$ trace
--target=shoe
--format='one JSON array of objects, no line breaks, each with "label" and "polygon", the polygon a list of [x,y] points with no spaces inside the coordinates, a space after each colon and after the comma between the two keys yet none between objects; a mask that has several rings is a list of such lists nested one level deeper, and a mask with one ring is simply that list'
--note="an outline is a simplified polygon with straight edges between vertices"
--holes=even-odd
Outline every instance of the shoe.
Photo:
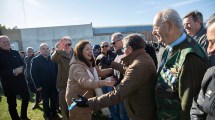
[{"label": "shoe", "polygon": [[39,107],[38,103],[34,103],[36,104],[32,107],[32,111],[33,110],[37,108],[39,108]]}]

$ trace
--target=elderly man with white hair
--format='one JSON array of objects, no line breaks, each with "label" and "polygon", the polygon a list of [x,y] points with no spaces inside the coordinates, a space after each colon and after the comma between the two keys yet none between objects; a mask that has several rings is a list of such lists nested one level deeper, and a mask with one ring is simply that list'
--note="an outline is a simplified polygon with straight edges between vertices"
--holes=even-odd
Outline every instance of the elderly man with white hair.
[{"label": "elderly man with white hair", "polygon": [[162,56],[162,61],[160,66],[158,69],[158,77],[156,86],[155,91],[156,95],[157,115],[157,120],[167,120],[169,119],[174,120],[186,120],[190,119],[190,109],[192,104],[192,100],[198,93],[200,89],[201,83],[203,76],[207,69],[209,65],[208,58],[201,46],[194,40],[190,37],[185,34],[183,29],[182,20],[178,13],[172,9],[166,9],[157,13],[154,18],[153,23],[153,35],[160,41],[167,45],[167,46]]}]

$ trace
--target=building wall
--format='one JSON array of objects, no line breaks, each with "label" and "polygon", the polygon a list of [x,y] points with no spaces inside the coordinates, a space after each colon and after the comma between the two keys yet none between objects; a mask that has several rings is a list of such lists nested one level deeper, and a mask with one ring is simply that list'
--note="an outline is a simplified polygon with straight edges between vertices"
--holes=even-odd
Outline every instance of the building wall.
[{"label": "building wall", "polygon": [[37,28],[35,28],[21,29],[21,33],[23,44],[23,49],[25,49],[30,46],[32,47],[36,50],[40,49],[38,48],[41,43],[45,42],[50,46],[48,47],[53,48],[57,42],[58,41],[63,37],[66,36],[70,36],[73,44],[72,46],[75,47],[75,45],[79,40],[86,39],[90,41],[94,40],[93,39],[93,35],[92,26],[91,24],[87,24],[87,25],[66,26],[58,27]]},{"label": "building wall", "polygon": [[[78,41],[83,40],[88,40],[93,45],[99,44],[103,41],[106,41],[111,42],[111,35],[115,32],[121,32],[125,36],[124,37],[130,34],[135,33],[142,35],[146,41],[149,41],[148,44],[151,41],[156,42],[156,38],[152,35],[150,30],[149,30],[141,29],[140,29],[138,33],[136,29],[136,32],[130,32],[128,31],[133,31],[135,30],[135,26],[130,28],[125,27],[127,31],[119,31],[124,29],[117,29],[117,26],[113,28],[109,28],[108,31],[105,27],[103,28],[98,28],[100,29],[95,28],[92,27],[92,24],[86,24],[84,25],[61,26],[53,27],[31,28],[21,29],[10,30],[6,30],[2,32],[9,37],[11,41],[12,44],[16,46],[18,44],[17,50],[21,50],[25,51],[27,47],[33,47],[36,51],[39,49],[39,45],[44,42],[45,42],[49,45],[50,49],[54,47],[55,47],[55,45],[62,37],[66,36],[70,36],[72,41],[72,47],[74,48]],[[100,30],[104,32],[98,34],[93,33],[96,32],[93,30],[97,30],[97,31],[96,33],[100,32],[99,31]],[[142,28],[140,27],[146,28],[143,26],[141,26],[137,28]],[[146,26],[147,29],[150,27]],[[124,27],[120,27],[118,28],[122,28]]]}]

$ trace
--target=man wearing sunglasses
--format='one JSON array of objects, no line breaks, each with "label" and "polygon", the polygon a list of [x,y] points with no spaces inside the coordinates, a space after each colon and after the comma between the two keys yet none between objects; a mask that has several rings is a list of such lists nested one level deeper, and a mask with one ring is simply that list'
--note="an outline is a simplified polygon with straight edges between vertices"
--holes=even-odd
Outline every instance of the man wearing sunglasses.
[{"label": "man wearing sunglasses", "polygon": [[[111,47],[109,43],[104,41],[105,42],[101,42],[100,46],[101,50],[101,54],[97,56],[99,57],[96,58],[96,65],[101,69],[111,68],[110,67],[110,63],[116,58],[117,54],[112,52]],[[114,105],[110,107],[109,107],[111,114],[111,118],[114,120],[115,120],[119,119],[115,111],[115,107]],[[103,86],[102,89],[103,93],[105,94],[113,90],[113,87]],[[105,77],[102,77],[101,80],[105,80],[108,77],[113,76],[113,71],[112,73]]]},{"label": "man wearing sunglasses", "polygon": [[[124,37],[120,32],[115,32],[117,33],[112,34],[111,38],[111,42],[112,46],[113,47],[115,52],[117,55],[117,56],[114,61],[114,62],[121,63],[121,60],[124,56],[125,58],[125,55],[123,51],[123,43],[122,41]],[[119,116],[120,119],[124,120],[128,120],[127,114],[125,110],[124,104],[123,102],[119,102],[121,103],[117,104],[117,109],[119,110],[115,110],[118,112]],[[114,70],[114,77],[118,80],[117,83],[119,84],[120,82],[123,78],[124,77],[123,74],[116,70]]]},{"label": "man wearing sunglasses", "polygon": [[68,108],[67,104],[65,100],[65,92],[67,84],[69,69],[69,63],[72,58],[73,54],[72,49],[72,43],[70,37],[66,36],[67,37],[63,37],[56,45],[56,51],[52,54],[51,59],[52,61],[57,63],[58,65],[57,85],[56,85],[59,92],[59,104],[61,109],[62,115],[64,120],[67,120],[69,116]]},{"label": "man wearing sunglasses", "polygon": [[109,43],[107,42],[102,42],[100,46],[101,48],[101,54],[97,57],[96,61],[96,65],[98,65],[100,69],[103,69],[111,67],[109,66],[111,65],[107,63],[111,63],[116,58],[117,54],[116,54],[111,51],[111,47]]}]

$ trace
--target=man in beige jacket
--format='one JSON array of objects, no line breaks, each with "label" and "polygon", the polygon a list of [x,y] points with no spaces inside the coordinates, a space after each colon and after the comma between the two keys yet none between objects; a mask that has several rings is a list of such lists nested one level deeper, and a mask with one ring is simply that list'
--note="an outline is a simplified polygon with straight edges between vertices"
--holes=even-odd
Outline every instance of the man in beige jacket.
[{"label": "man in beige jacket", "polygon": [[136,34],[132,34],[123,39],[123,45],[124,51],[126,55],[122,60],[123,61],[123,65],[114,62],[111,64],[112,68],[117,69],[123,73],[124,73],[124,77],[120,83],[120,84],[116,86],[116,89],[108,93],[101,96],[87,99],[85,97],[79,96],[80,100],[74,99],[72,100],[77,103],[77,107],[89,107],[94,110],[99,110],[99,109],[119,103],[120,101],[124,101],[126,111],[128,115],[131,120],[156,120],[156,115],[155,100],[154,98],[155,94],[156,72],[156,68],[154,63],[151,57],[147,54],[145,50],[144,50],[146,45],[142,37]]},{"label": "man in beige jacket", "polygon": [[56,51],[52,54],[51,59],[52,61],[57,63],[58,65],[57,86],[56,84],[56,86],[59,92],[59,103],[61,110],[63,118],[63,120],[67,120],[69,116],[69,114],[67,104],[65,98],[66,89],[68,77],[69,69],[69,63],[73,55],[72,48],[72,44],[71,39],[67,36],[65,37],[64,37],[57,43],[56,47]]}]

